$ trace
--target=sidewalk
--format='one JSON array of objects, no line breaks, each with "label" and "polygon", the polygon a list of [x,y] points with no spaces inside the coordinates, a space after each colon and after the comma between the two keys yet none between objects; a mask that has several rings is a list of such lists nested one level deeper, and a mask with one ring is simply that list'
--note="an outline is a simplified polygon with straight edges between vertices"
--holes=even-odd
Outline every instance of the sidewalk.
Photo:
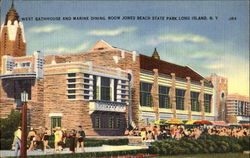
[{"label": "sidewalk", "polygon": [[[96,147],[85,147],[85,152],[99,152],[114,151],[131,150],[146,149],[149,147],[145,146],[140,146],[124,145],[116,146],[106,145],[102,145],[104,146]],[[54,149],[48,149],[46,153],[45,153],[39,149],[40,150],[31,151],[27,151],[27,155],[44,155],[59,154],[63,154],[72,153],[69,150],[69,148],[67,148],[60,152],[54,152]],[[10,150],[0,150],[0,156],[1,158],[4,157],[15,156],[15,152]],[[79,153],[81,152],[77,152],[75,153]]]}]

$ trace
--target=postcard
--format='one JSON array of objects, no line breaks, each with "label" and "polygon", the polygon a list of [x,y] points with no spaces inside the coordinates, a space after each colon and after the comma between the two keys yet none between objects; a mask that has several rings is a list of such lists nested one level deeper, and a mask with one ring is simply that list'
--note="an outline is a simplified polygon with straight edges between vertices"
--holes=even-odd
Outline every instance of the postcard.
[{"label": "postcard", "polygon": [[[174,154],[207,153],[216,153],[243,152],[247,148],[241,143],[231,144],[230,140],[236,138],[244,142],[249,136],[250,111],[249,98],[249,1],[245,0],[213,1],[172,0],[168,1],[160,0],[153,1],[147,0],[124,0],[117,1],[107,0],[1,0],[0,21],[1,25],[0,44],[0,106],[1,128],[1,156],[18,156],[56,154],[65,154],[69,153],[84,154],[90,152],[90,157],[103,155],[91,155],[97,151],[107,152],[127,150],[123,155],[165,156]],[[207,144],[211,143],[209,148],[202,144],[199,151],[185,145],[190,144],[198,139],[210,139]],[[217,142],[222,137],[227,144],[220,148],[222,142]],[[243,155],[232,154],[228,157],[239,157]],[[181,141],[187,141],[181,146]],[[28,151],[23,147],[28,145]],[[164,144],[164,138],[168,145]],[[92,141],[98,141],[97,145]]]}]

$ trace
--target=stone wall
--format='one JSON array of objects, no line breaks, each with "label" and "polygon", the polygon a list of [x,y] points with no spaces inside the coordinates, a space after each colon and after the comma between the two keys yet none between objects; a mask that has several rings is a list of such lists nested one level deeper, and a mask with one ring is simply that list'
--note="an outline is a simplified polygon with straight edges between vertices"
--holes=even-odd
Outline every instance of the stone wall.
[{"label": "stone wall", "polygon": [[[111,49],[113,50],[94,51],[82,53],[78,53],[67,55],[61,55],[45,56],[45,67],[44,90],[44,106],[45,122],[45,126],[50,127],[50,118],[49,114],[62,114],[62,128],[75,128],[80,125],[82,125],[88,135],[96,135],[99,133],[93,129],[92,124],[91,116],[89,114],[89,104],[87,101],[79,100],[68,100],[66,95],[67,91],[67,72],[70,68],[69,69],[53,68],[53,66],[58,66],[58,64],[78,62],[92,62],[92,65],[96,65],[101,66],[107,68],[119,68],[128,72],[132,72],[132,90],[131,88],[132,96],[132,117],[134,122],[138,125],[139,119],[138,117],[139,107],[138,108],[139,103],[139,58],[132,53],[115,49]],[[126,110],[125,118],[127,119],[128,111]],[[108,132],[111,134],[112,130]],[[120,133],[122,131],[117,131]],[[117,58],[118,60],[113,59]]]},{"label": "stone wall", "polygon": [[4,118],[5,117],[9,114],[10,114],[11,110],[15,110],[15,108],[14,99],[4,99],[0,98],[0,118]]}]

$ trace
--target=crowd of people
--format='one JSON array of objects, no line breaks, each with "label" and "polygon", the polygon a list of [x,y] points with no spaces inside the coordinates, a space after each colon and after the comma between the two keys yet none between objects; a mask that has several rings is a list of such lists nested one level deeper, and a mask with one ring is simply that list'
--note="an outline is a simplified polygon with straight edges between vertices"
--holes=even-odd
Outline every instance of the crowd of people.
[{"label": "crowd of people", "polygon": [[[176,139],[178,140],[184,137],[197,139],[203,134],[215,135],[224,136],[229,136],[238,138],[242,136],[250,136],[250,132],[249,129],[235,126],[234,127],[210,126],[193,126],[173,125],[168,126],[148,126],[139,130],[136,128],[132,130],[127,129],[124,134],[128,136],[140,136],[143,143],[148,142],[159,140],[170,139]],[[54,128],[52,132],[48,128],[44,128],[40,127],[36,129],[32,128],[30,130],[27,137],[28,143],[29,144],[28,151],[33,151],[37,148],[39,148],[46,152],[47,148],[51,148],[48,143],[50,139],[51,134],[53,133],[54,137],[54,151],[57,152],[64,150],[66,146],[66,138],[69,139],[69,149],[73,154],[75,151],[80,151],[80,146],[83,153],[84,151],[84,145],[85,133],[82,127],[83,126],[79,126],[77,130],[72,129],[71,131],[58,127]],[[21,145],[21,128],[19,127],[14,134],[13,149],[15,148],[16,157]]]},{"label": "crowd of people", "polygon": [[125,135],[136,136],[141,136],[142,142],[146,141],[148,142],[157,140],[170,139],[176,139],[178,140],[184,137],[189,138],[195,138],[195,139],[199,138],[201,134],[206,134],[223,136],[227,136],[236,137],[238,138],[242,136],[250,136],[250,132],[249,129],[235,126],[233,127],[212,126],[205,126],[207,127],[201,126],[190,126],[186,127],[182,125],[171,125],[169,126],[149,126],[140,130],[136,129],[131,130],[127,129],[125,132]]},{"label": "crowd of people", "polygon": [[[85,133],[82,127],[83,126],[78,126],[78,130],[73,129],[71,130],[67,130],[59,127],[55,127],[52,132],[47,128],[40,127],[36,129],[32,128],[30,128],[30,132],[29,130],[27,137],[28,145],[28,151],[33,151],[38,148],[39,148],[45,152],[47,151],[47,149],[51,148],[49,145],[49,140],[53,132],[54,138],[54,150],[55,152],[59,152],[63,150],[66,146],[66,138],[70,139],[69,140],[69,149],[73,154],[75,151],[79,151],[80,147],[82,152],[84,152],[84,145]],[[14,134],[14,138],[12,146],[12,149],[15,150],[15,154],[17,157],[19,151],[21,147],[21,127],[18,127]]]}]

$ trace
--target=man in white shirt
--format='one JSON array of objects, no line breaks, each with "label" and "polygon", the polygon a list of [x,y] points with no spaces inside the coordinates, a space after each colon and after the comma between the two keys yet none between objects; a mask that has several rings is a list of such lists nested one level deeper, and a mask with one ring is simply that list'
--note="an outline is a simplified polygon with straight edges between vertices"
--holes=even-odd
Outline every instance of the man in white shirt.
[{"label": "man in white shirt", "polygon": [[18,156],[18,151],[20,150],[21,146],[21,135],[22,131],[21,133],[21,128],[19,125],[18,129],[14,132],[14,140],[12,146],[13,148],[15,145],[15,156]]}]

